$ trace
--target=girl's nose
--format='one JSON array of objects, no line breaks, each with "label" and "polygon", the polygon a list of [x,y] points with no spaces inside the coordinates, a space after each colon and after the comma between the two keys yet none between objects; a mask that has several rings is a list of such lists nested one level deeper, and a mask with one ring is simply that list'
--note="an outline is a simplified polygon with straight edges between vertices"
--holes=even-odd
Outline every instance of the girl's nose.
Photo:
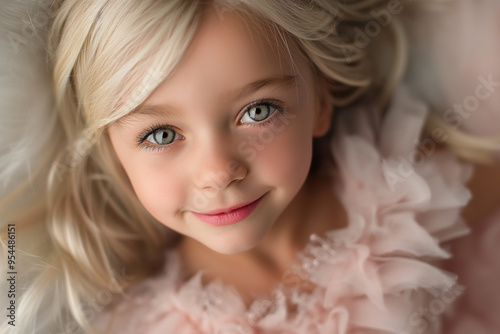
[{"label": "girl's nose", "polygon": [[237,145],[229,140],[221,138],[217,138],[205,143],[199,150],[200,154],[200,158],[195,161],[196,166],[193,166],[195,171],[193,176],[195,184],[199,189],[222,190],[226,188],[233,182],[242,180],[247,176],[248,169],[244,160],[239,157],[236,149]]}]

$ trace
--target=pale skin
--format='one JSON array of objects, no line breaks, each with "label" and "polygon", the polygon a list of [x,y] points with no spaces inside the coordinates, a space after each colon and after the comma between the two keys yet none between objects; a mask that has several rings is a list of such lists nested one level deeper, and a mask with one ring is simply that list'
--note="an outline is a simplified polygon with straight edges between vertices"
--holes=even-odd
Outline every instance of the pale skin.
[{"label": "pale skin", "polygon": [[[109,127],[110,139],[117,155],[128,176],[141,203],[160,222],[185,236],[179,247],[188,275],[202,269],[207,271],[207,278],[218,277],[237,286],[243,294],[264,291],[277,280],[307,241],[307,235],[344,225],[342,208],[330,190],[331,180],[321,182],[310,180],[306,181],[312,157],[312,139],[328,132],[332,110],[332,102],[327,93],[327,85],[318,83],[309,64],[293,49],[293,63],[256,30],[250,32],[247,26],[241,24],[241,17],[225,13],[223,20],[214,12],[207,14],[189,48],[174,73],[161,84],[145,102],[142,107],[155,107],[159,111],[154,114],[136,113]],[[202,213],[256,199],[264,196],[256,210],[246,220],[230,226],[214,227],[198,220],[191,212]],[[139,147],[135,141],[137,135],[157,123],[171,125],[176,132],[159,133],[174,139],[167,150],[154,151]],[[257,101],[268,101],[274,104],[273,113],[259,125],[248,117],[248,106]],[[147,144],[158,148],[158,144],[148,141]],[[318,202],[318,192],[325,194]]]},{"label": "pale skin", "polygon": [[[214,12],[208,12],[191,44],[175,72],[162,83],[145,102],[142,107],[156,108],[154,113],[134,113],[109,127],[109,135],[114,149],[140,201],[156,220],[183,235],[179,248],[185,268],[186,278],[200,270],[205,270],[207,280],[218,278],[235,286],[248,303],[256,295],[267,292],[278,281],[307,241],[311,233],[320,233],[347,225],[346,214],[331,189],[332,179],[308,176],[312,154],[312,139],[323,136],[328,131],[333,108],[325,80],[318,80],[304,57],[292,49],[293,63],[259,32],[241,23],[241,17],[226,12],[222,19]],[[244,221],[228,226],[211,226],[197,219],[191,212],[202,213],[257,199],[264,196],[256,210]],[[252,104],[271,114],[258,122],[247,116]],[[143,136],[142,146],[137,146],[136,137],[156,124],[170,126],[172,130],[160,128]],[[154,138],[168,138],[168,144],[159,145]]]}]

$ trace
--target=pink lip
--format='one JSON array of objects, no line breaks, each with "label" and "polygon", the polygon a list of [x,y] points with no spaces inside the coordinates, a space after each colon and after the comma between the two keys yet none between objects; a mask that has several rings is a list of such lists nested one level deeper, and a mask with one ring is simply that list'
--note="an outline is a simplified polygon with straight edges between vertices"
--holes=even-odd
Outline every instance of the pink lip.
[{"label": "pink lip", "polygon": [[221,210],[217,210],[206,213],[200,213],[192,212],[197,218],[206,223],[210,225],[217,226],[224,226],[234,224],[243,220],[249,216],[253,212],[260,202],[263,196],[253,202],[240,204],[226,209]]}]

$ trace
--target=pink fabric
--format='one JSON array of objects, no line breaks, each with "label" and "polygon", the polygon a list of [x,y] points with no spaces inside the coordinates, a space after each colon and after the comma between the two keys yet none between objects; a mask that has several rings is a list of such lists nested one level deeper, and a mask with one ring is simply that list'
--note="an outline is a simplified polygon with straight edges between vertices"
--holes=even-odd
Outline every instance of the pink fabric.
[{"label": "pink fabric", "polygon": [[[490,331],[476,331],[482,318],[464,315],[470,310],[465,307],[453,309],[449,307],[459,297],[459,306],[468,305],[481,314],[488,307],[498,307],[499,298],[486,304],[483,298],[488,296],[490,284],[476,287],[478,294],[461,298],[465,288],[458,284],[454,275],[437,267],[439,261],[449,258],[450,254],[441,244],[469,233],[459,214],[460,210],[468,201],[471,195],[464,185],[471,175],[471,166],[460,163],[451,153],[433,150],[429,142],[425,148],[416,144],[427,110],[424,105],[412,99],[404,89],[400,89],[388,114],[382,122],[376,119],[374,110],[359,105],[341,113],[331,149],[338,164],[337,183],[331,186],[347,210],[349,222],[346,228],[330,231],[323,236],[312,235],[309,243],[300,255],[298,262],[287,271],[269,299],[256,300],[248,309],[234,288],[216,280],[204,286],[201,273],[182,283],[181,263],[175,250],[167,250],[164,271],[130,289],[128,295],[98,320],[99,328],[111,321],[111,333],[143,333],[148,334],[171,333],[320,333],[326,334],[395,333],[443,333],[443,323],[448,329],[444,333],[494,333]],[[475,241],[456,241],[457,248],[460,242],[494,246],[500,233],[497,223],[495,235],[485,232]],[[461,273],[459,284],[478,284],[474,273],[467,274],[467,266],[448,265]],[[476,247],[478,254],[487,262],[493,260],[485,247]],[[494,275],[483,267],[485,280],[491,281]],[[500,328],[494,318],[488,319],[493,327]],[[307,294],[302,287],[312,287]]]}]

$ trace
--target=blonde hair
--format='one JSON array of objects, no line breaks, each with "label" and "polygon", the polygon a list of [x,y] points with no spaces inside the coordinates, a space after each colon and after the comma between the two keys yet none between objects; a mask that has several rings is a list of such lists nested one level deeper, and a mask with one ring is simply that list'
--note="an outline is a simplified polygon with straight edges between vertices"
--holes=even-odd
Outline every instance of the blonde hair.
[{"label": "blonde hair", "polygon": [[[85,307],[88,300],[119,291],[149,274],[162,260],[157,249],[174,242],[175,234],[156,222],[139,202],[109,143],[106,128],[141,104],[161,82],[174,70],[196,31],[205,6],[212,5],[239,10],[248,14],[253,13],[272,23],[284,43],[287,36],[292,38],[317,71],[332,81],[332,91],[338,105],[346,105],[362,94],[369,86],[375,76],[369,65],[365,52],[354,45],[353,27],[373,19],[370,13],[375,8],[387,5],[387,0],[303,1],[259,0],[188,1],[64,0],[55,4],[53,9],[56,14],[52,24],[49,47],[52,64],[55,105],[58,115],[50,144],[54,146],[53,162],[47,161],[33,177],[42,180],[41,196],[28,211],[12,210],[8,219],[27,235],[31,232],[40,241],[23,257],[31,269],[27,274],[30,282],[19,300],[17,332],[49,332],[57,323],[39,323],[42,317],[54,317],[64,310],[62,321],[74,323],[90,332],[92,315]],[[401,76],[404,65],[404,48],[396,17],[392,25],[397,41],[396,64],[381,89],[384,101]],[[22,197],[24,185],[1,205],[2,211],[9,202]],[[13,328],[3,323],[0,328],[3,333],[14,333]]]}]

